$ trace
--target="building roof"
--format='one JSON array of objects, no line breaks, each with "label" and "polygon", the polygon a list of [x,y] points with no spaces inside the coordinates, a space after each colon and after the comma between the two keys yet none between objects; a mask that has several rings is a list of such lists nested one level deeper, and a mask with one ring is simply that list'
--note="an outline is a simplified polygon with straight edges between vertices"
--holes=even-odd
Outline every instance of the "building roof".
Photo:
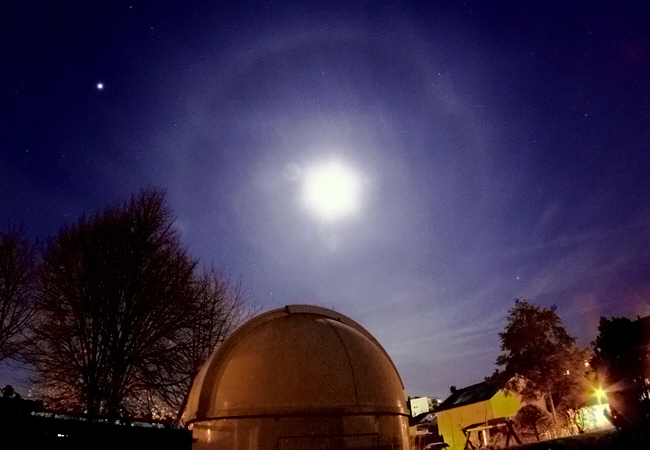
[{"label": "building roof", "polygon": [[408,415],[402,381],[389,356],[373,336],[360,325],[342,314],[323,308],[306,305],[292,305],[257,316],[235,331],[208,360],[194,382],[185,413],[185,421],[195,421],[234,417],[244,417],[265,415],[336,414],[374,413]]},{"label": "building roof", "polygon": [[418,415],[414,417],[409,417],[409,426],[425,425],[429,426],[433,424],[437,424],[437,419],[432,412],[426,412]]},{"label": "building roof", "polygon": [[491,399],[497,392],[503,388],[503,384],[491,380],[487,380],[480,383],[456,390],[436,408],[432,411],[435,413],[450,409],[475,403]]}]

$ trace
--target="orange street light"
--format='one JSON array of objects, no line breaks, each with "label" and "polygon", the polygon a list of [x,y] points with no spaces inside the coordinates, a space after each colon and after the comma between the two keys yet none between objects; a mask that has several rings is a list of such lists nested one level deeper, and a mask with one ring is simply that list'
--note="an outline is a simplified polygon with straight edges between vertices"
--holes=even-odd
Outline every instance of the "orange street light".
[{"label": "orange street light", "polygon": [[594,395],[598,398],[599,404],[602,404],[602,400],[603,398],[607,398],[607,392],[603,388],[599,386],[594,391]]}]

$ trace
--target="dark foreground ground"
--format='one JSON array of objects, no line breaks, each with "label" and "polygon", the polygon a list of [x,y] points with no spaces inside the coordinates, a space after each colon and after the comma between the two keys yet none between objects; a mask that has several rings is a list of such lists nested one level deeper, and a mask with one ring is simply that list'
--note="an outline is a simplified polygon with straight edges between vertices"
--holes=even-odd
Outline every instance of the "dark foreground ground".
[{"label": "dark foreground ground", "polygon": [[75,415],[44,410],[34,401],[0,397],[0,450],[141,450],[145,449],[168,450],[191,450],[192,446],[191,432],[165,423],[152,421],[148,422],[117,418],[94,417],[86,415]]},{"label": "dark foreground ground", "polygon": [[589,449],[600,450],[650,450],[650,441],[647,439],[642,439],[637,436],[619,432],[614,429],[587,433],[581,435],[544,441],[530,444],[519,445],[511,448],[522,450],[585,450]]}]

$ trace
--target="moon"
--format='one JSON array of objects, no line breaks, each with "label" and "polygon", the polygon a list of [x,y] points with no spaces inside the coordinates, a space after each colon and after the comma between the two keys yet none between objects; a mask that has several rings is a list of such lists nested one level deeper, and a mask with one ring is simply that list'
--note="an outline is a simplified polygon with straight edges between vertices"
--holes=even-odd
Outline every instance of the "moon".
[{"label": "moon", "polygon": [[331,162],[306,172],[305,179],[304,194],[303,199],[307,207],[323,218],[329,220],[337,219],[353,213],[358,207],[360,191],[360,184],[358,175],[351,169],[338,162]]}]

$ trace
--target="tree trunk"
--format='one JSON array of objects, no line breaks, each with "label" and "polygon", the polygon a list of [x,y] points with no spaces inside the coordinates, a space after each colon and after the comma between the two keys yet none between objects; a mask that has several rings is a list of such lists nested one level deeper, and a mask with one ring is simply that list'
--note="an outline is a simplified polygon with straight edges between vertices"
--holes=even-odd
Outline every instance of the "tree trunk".
[{"label": "tree trunk", "polygon": [[191,389],[192,389],[194,381],[196,377],[196,374],[191,377],[188,389],[186,391],[176,417],[173,423],[176,425],[180,425],[184,411],[187,405]]},{"label": "tree trunk", "polygon": [[548,394],[549,402],[551,407],[551,411],[553,423],[552,431],[553,437],[557,437],[556,433],[557,425],[557,420],[555,407],[551,391],[548,391],[547,396]]}]

